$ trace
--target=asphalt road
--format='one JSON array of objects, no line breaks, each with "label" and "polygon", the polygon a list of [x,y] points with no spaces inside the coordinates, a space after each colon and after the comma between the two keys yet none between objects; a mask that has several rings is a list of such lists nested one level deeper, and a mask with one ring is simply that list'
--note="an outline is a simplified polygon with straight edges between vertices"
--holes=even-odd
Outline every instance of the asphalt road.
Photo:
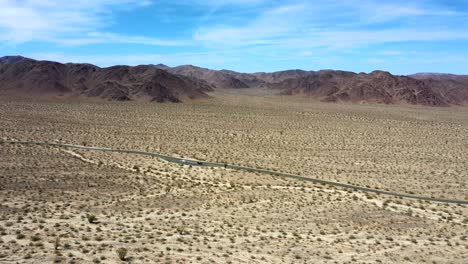
[{"label": "asphalt road", "polygon": [[75,145],[43,142],[21,141],[0,141],[0,144],[11,144],[34,145],[50,146],[55,147],[90,150],[125,153],[151,156],[160,158],[169,162],[185,165],[205,167],[221,167],[242,170],[252,172],[259,172],[282,177],[328,185],[350,189],[386,195],[395,196],[401,198],[415,199],[425,201],[446,203],[453,204],[468,205],[468,200],[457,200],[419,196],[388,191],[364,187],[349,184],[306,177],[294,174],[268,170],[221,163],[217,163],[193,160],[173,157],[157,153],[133,150],[112,149],[108,148],[91,147]]}]

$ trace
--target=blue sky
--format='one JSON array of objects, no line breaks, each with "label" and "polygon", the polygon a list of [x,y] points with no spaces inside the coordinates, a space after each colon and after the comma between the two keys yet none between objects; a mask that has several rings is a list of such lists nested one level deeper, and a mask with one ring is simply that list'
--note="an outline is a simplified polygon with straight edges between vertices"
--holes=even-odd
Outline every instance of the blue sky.
[{"label": "blue sky", "polygon": [[468,1],[462,0],[349,0],[287,1],[245,0],[171,0],[90,0],[86,1],[38,0],[0,0],[0,55],[21,55],[38,59],[54,60],[62,62],[87,62],[102,66],[121,64],[131,65],[163,63],[172,66],[191,64],[216,69],[228,69],[245,72],[272,71],[297,68],[306,70],[335,69],[368,72],[377,69],[386,70],[396,74],[408,74],[418,72],[448,72],[462,74],[468,74]]}]

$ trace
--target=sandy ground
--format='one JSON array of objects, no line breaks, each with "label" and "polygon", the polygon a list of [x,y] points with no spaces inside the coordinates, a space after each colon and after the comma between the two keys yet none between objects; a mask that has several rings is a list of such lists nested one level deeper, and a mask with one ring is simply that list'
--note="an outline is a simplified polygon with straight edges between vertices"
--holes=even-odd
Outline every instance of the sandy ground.
[{"label": "sandy ground", "polygon": [[[0,263],[120,263],[117,249],[126,248],[125,262],[137,263],[465,263],[468,258],[467,226],[468,210],[466,206],[424,202],[365,193],[221,168],[195,168],[173,164],[158,159],[143,156],[34,146],[0,145]],[[7,101],[0,102],[0,138],[64,142],[97,146],[159,151],[167,154],[212,161],[219,161],[275,169],[396,191],[460,199],[467,197],[468,137],[468,110],[463,108],[428,108],[404,106],[342,105],[309,102],[296,98],[271,97],[261,91],[252,91],[248,96],[225,92],[213,95],[215,100],[193,104],[152,104]],[[89,222],[91,214],[97,219]]]}]

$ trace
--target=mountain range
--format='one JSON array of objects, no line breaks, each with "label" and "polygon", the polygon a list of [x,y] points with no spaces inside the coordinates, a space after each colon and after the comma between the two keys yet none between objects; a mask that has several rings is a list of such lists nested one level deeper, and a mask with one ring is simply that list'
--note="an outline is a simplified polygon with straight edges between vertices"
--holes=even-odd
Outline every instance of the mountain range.
[{"label": "mountain range", "polygon": [[147,100],[157,102],[176,102],[209,97],[209,92],[218,89],[239,89],[260,88],[269,89],[280,95],[305,96],[319,99],[328,102],[385,103],[383,104],[404,103],[432,106],[462,105],[468,103],[468,75],[461,75],[430,73],[420,73],[407,76],[398,76],[382,71],[374,71],[369,74],[335,70],[306,71],[302,70],[291,70],[275,72],[242,73],[228,70],[213,70],[190,65],[171,67],[164,65],[115,66],[104,68],[89,64],[68,63],[64,64],[51,61],[39,61],[19,56],[0,57],[0,95],[30,96],[35,97],[71,97],[98,98],[121,101],[136,100]]},{"label": "mountain range", "polygon": [[185,99],[192,99],[208,97],[207,92],[213,90],[213,86],[202,80],[173,74],[150,65],[132,66],[117,66],[102,68],[89,64],[62,63],[47,61],[38,61],[26,58],[16,57],[1,57],[0,62],[0,93],[5,95],[28,96],[50,96],[59,97],[82,96],[90,98],[94,97],[112,100],[123,101],[142,99],[158,102],[179,102]]}]

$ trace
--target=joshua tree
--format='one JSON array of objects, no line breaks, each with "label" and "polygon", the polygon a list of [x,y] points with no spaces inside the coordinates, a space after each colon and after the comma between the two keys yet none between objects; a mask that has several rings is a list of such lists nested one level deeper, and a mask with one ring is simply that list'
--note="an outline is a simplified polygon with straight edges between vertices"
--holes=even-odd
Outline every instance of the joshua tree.
[{"label": "joshua tree", "polygon": [[58,250],[58,249],[60,246],[60,236],[57,236],[54,241],[54,249],[57,250]]}]

